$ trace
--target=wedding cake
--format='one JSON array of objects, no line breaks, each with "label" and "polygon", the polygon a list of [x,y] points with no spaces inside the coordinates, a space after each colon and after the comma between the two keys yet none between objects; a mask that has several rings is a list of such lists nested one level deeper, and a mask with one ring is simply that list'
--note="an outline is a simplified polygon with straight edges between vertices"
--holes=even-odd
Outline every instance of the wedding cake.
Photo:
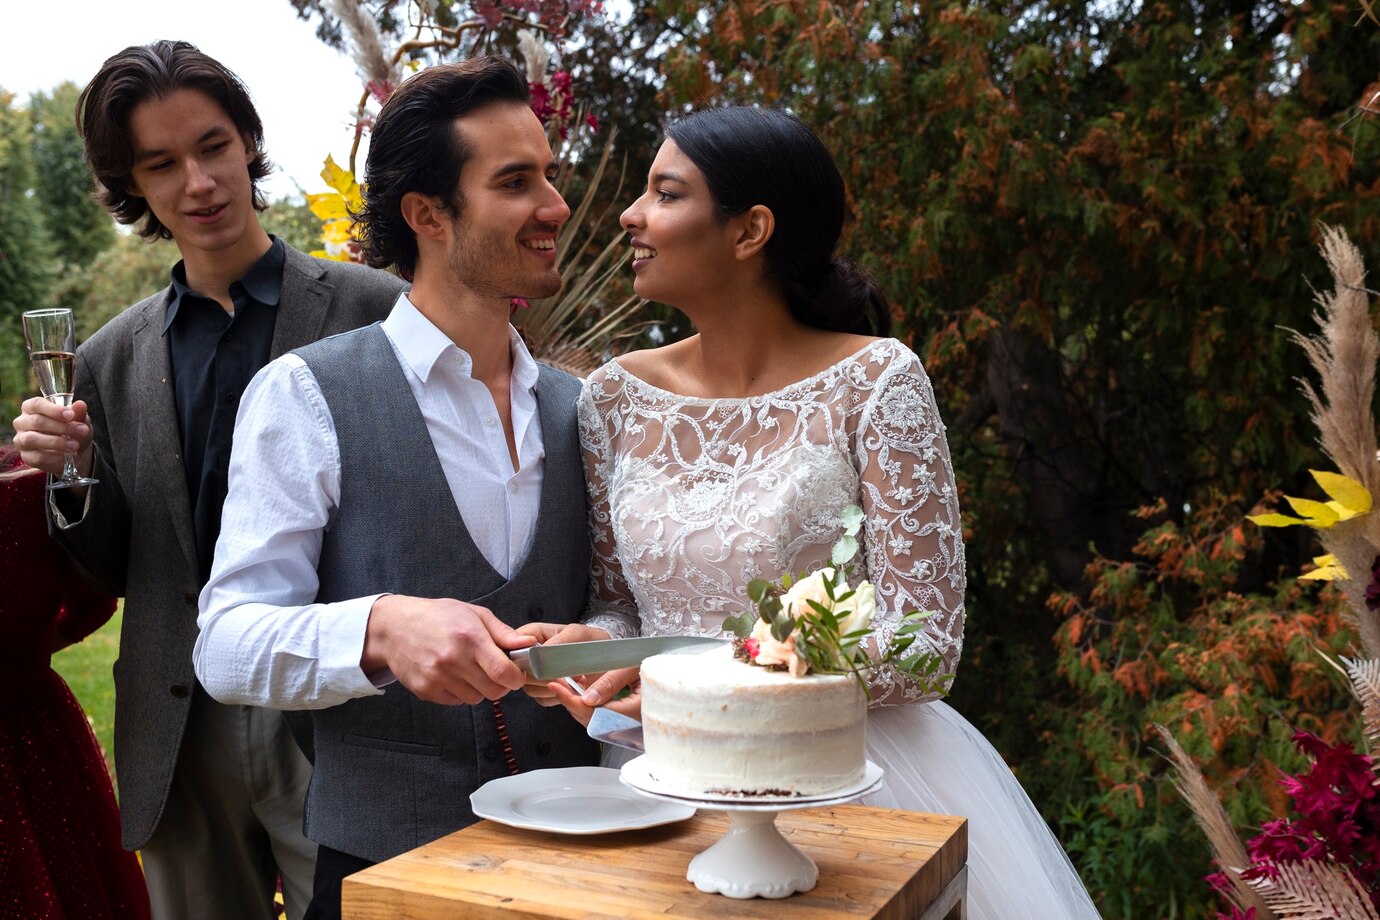
[{"label": "wedding cake", "polygon": [[755,666],[734,658],[732,648],[722,647],[701,651],[664,654],[645,659],[641,669],[642,713],[647,774],[669,791],[689,797],[728,795],[785,797],[826,795],[856,784],[864,777],[866,707],[863,692],[854,677],[837,673],[794,676],[787,671]]}]

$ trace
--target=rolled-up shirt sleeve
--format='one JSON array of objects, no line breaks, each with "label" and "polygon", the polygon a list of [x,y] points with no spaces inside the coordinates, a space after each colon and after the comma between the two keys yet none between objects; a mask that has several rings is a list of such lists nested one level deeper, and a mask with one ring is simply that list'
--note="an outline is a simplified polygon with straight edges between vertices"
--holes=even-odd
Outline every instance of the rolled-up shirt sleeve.
[{"label": "rolled-up shirt sleeve", "polygon": [[360,665],[370,610],[380,594],[331,603],[315,603],[319,585],[317,570],[325,530],[330,526],[339,503],[340,455],[333,420],[312,372],[297,356],[289,354],[264,366],[244,392],[236,421],[226,502],[211,575],[199,598],[199,634],[194,651],[195,673],[207,692],[218,701],[283,709],[322,709],[354,698],[378,694],[392,678],[387,671],[367,676]]}]

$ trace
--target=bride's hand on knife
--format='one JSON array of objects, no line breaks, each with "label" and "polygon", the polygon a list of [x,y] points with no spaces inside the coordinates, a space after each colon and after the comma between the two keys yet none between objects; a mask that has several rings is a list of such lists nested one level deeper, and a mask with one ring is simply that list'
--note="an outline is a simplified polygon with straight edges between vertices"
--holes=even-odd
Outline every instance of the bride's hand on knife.
[{"label": "bride's hand on knife", "polygon": [[[517,629],[518,634],[534,636],[541,645],[552,645],[573,642],[604,640],[610,638],[607,631],[577,623],[563,624],[536,622],[522,626]],[[522,691],[545,707],[559,705],[560,701],[549,690],[547,681],[535,679],[528,675]]]}]

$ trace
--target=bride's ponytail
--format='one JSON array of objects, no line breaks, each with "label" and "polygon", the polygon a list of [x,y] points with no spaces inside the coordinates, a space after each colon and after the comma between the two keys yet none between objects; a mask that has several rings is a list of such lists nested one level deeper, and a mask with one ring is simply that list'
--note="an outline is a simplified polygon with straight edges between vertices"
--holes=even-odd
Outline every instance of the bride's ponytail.
[{"label": "bride's ponytail", "polygon": [[843,226],[845,210],[844,183],[832,158],[818,138],[797,118],[783,111],[746,107],[704,109],[670,125],[669,138],[700,170],[720,211],[727,217],[742,214],[758,203],[771,210],[776,223],[764,250],[767,272],[785,293],[792,315],[803,324],[832,331],[888,336],[891,326],[889,306],[872,278],[854,262],[832,256]]},{"label": "bride's ponytail", "polygon": [[870,273],[849,259],[832,258],[810,284],[785,283],[791,311],[797,320],[807,325],[826,330],[871,335],[888,336],[891,330],[891,317],[889,305]]}]

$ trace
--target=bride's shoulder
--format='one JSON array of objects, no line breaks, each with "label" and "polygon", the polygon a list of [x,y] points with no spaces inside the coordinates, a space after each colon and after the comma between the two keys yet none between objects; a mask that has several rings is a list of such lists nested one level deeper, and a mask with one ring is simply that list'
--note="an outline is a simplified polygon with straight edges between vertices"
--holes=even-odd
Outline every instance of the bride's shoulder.
[{"label": "bride's shoulder", "polygon": [[920,359],[910,348],[897,339],[866,336],[851,336],[855,346],[848,359],[860,373],[871,381],[898,372],[922,370]]},{"label": "bride's shoulder", "polygon": [[688,340],[682,340],[664,346],[634,351],[618,356],[606,364],[603,370],[609,375],[629,376],[655,388],[674,391],[677,381],[677,372],[683,365]]}]

